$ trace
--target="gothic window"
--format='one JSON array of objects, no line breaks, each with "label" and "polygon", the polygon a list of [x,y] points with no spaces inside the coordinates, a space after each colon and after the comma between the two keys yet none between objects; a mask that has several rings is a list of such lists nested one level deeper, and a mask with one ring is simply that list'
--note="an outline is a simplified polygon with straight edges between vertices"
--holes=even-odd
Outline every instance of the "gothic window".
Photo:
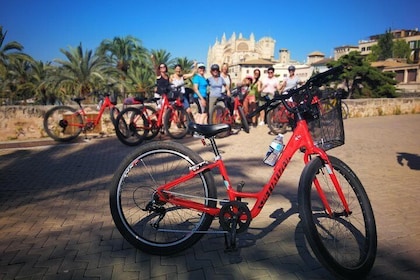
[{"label": "gothic window", "polygon": [[248,45],[246,43],[242,42],[238,44],[237,49],[239,51],[248,51]]}]

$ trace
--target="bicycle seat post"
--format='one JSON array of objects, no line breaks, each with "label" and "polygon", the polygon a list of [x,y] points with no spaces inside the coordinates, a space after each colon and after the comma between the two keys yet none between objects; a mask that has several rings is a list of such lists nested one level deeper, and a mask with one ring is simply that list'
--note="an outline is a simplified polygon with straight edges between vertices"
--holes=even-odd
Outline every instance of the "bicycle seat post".
[{"label": "bicycle seat post", "polygon": [[220,153],[217,146],[215,139],[215,137],[213,136],[206,139],[209,139],[211,145],[216,159],[220,159],[221,158]]}]

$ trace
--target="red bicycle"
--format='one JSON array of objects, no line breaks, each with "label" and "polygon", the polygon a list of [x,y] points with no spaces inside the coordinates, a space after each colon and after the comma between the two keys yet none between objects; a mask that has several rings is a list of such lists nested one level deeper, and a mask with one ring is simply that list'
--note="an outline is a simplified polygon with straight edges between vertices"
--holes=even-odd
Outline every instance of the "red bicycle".
[{"label": "red bicycle", "polygon": [[[298,190],[298,199],[299,211],[306,237],[315,255],[324,266],[337,276],[351,279],[362,278],[371,270],[375,260],[377,248],[376,226],[373,211],[368,197],[361,182],[349,166],[339,159],[327,154],[326,150],[344,144],[344,134],[340,99],[336,101],[337,107],[321,116],[318,104],[313,104],[312,84],[316,82],[315,76],[299,89],[290,92],[286,95],[275,97],[272,102],[281,100],[288,110],[294,114],[296,123],[293,133],[274,166],[272,175],[258,192],[245,192],[241,183],[235,190],[215,141],[215,135],[230,130],[229,124],[207,125],[190,124],[191,129],[204,136],[203,143],[209,141],[214,154],[214,161],[205,161],[198,154],[187,147],[175,142],[161,142],[149,143],[130,153],[119,167],[113,178],[110,190],[110,206],[113,219],[118,229],[125,239],[137,248],[151,254],[164,255],[174,254],[188,248],[197,242],[205,233],[224,233],[227,251],[236,250],[236,241],[237,235],[247,230],[252,220],[258,216],[269,198],[295,153],[300,150],[304,151],[303,159],[306,164],[301,175]],[[226,192],[226,198],[218,198],[213,176],[217,168],[221,174]],[[207,231],[215,217],[217,217],[221,227],[221,231]],[[292,96],[301,97],[296,106],[290,107],[284,100]],[[254,114],[263,109],[259,106]],[[338,70],[334,68],[330,72]]]},{"label": "red bicycle", "polygon": [[281,101],[277,101],[276,103],[272,104],[271,105],[271,109],[267,110],[266,115],[266,119],[267,125],[270,130],[271,133],[276,135],[280,133],[280,134],[284,134],[289,126],[293,128],[293,113],[289,112],[286,108],[282,103]]},{"label": "red bicycle", "polygon": [[[165,133],[174,139],[180,139],[186,136],[189,133],[187,123],[191,120],[189,115],[183,106],[181,93],[177,91],[182,85],[172,89],[170,94],[164,94],[159,98],[154,98],[150,100],[137,99],[137,102],[143,103],[140,107],[128,107],[119,114],[116,119],[116,133],[119,140],[123,143],[130,146],[135,146],[140,144],[145,140],[149,140],[155,137],[160,132]],[[158,111],[152,106],[144,104],[145,101],[160,102]]]},{"label": "red bicycle", "polygon": [[76,139],[83,131],[85,134],[85,138],[88,131],[93,131],[100,122],[105,109],[109,108],[110,112],[110,119],[113,125],[115,125],[116,118],[121,111],[116,106],[116,101],[111,101],[109,92],[102,98],[100,98],[98,105],[99,111],[94,119],[87,113],[81,103],[86,98],[82,97],[72,98],[72,100],[78,104],[79,109],[69,106],[62,105],[53,107],[45,113],[43,123],[44,129],[49,136],[56,141],[62,142],[66,142]]},{"label": "red bicycle", "polygon": [[[221,97],[216,100],[215,105],[210,115],[210,124],[220,124],[224,123],[230,125],[231,129],[225,132],[221,132],[217,137],[225,137],[232,133],[238,133],[241,128],[247,133],[249,133],[249,125],[245,114],[243,108],[243,97],[248,89],[247,87],[240,87],[242,86],[236,88],[231,91],[231,96],[233,97],[225,96]],[[224,106],[217,103],[223,102]],[[237,123],[238,120],[241,123]]]}]

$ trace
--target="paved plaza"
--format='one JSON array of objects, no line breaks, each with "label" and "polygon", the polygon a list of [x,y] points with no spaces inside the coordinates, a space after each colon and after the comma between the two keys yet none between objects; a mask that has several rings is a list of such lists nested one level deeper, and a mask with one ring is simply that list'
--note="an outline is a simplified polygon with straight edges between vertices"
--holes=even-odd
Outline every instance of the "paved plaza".
[{"label": "paved plaza", "polygon": [[[0,142],[0,280],[13,279],[237,279],[334,279],[315,259],[304,238],[297,211],[297,186],[302,168],[302,154],[296,154],[260,215],[253,220],[248,231],[239,236],[239,248],[237,252],[229,254],[224,253],[224,236],[219,234],[207,235],[192,248],[172,256],[151,256],[135,249],[123,239],[113,223],[109,208],[108,191],[111,179],[119,164],[126,155],[135,151],[136,147],[125,146],[114,136],[66,144],[61,144],[50,141],[40,141],[10,144]],[[346,144],[329,152],[346,162],[360,178],[370,198],[376,218],[378,234],[378,252],[376,261],[368,279],[420,279],[420,221],[417,207],[420,203],[420,115],[404,115],[349,119],[344,121],[346,132]],[[262,158],[274,136],[269,134],[266,126],[252,127],[249,135],[243,132],[217,141],[228,168],[233,183],[245,182],[244,190],[258,190],[267,179],[272,169],[262,163]],[[206,158],[210,157],[209,147],[204,147],[199,140],[189,136],[180,141]],[[219,191],[224,190],[221,181],[216,181]],[[211,226],[215,229],[219,227],[216,219]],[[285,134],[286,141],[290,136],[290,131]],[[169,140],[164,137],[158,141]]]}]

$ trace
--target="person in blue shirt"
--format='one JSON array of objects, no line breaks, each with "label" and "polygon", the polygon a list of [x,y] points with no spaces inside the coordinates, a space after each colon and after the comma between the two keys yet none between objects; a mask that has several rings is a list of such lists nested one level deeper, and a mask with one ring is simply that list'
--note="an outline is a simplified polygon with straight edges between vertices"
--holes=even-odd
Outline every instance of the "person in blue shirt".
[{"label": "person in blue shirt", "polygon": [[207,88],[208,84],[206,78],[204,77],[205,69],[205,65],[202,63],[197,63],[197,72],[194,76],[192,80],[194,93],[194,101],[197,106],[198,116],[195,121],[199,124],[207,124],[208,120],[207,114],[208,110],[207,103]]}]

